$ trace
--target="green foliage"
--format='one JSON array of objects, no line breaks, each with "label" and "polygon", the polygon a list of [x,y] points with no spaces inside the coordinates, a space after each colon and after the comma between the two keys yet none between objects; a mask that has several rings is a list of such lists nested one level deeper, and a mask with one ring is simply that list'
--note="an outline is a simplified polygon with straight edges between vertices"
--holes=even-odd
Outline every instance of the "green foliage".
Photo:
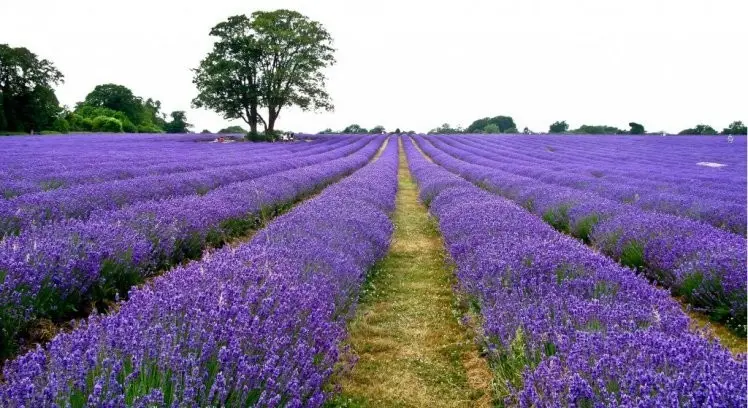
[{"label": "green foliage", "polygon": [[622,252],[620,256],[620,261],[623,265],[628,266],[634,269],[639,270],[643,269],[645,265],[644,260],[643,247],[639,243],[635,241],[631,241],[624,246]]},{"label": "green foliage", "polygon": [[[304,110],[332,110],[333,106],[325,89],[325,77],[322,70],[334,63],[331,37],[321,24],[311,20],[296,11],[282,9],[270,12],[258,11],[249,16],[243,15],[233,16],[213,27],[209,34],[217,39],[212,50],[194,71],[193,82],[198,90],[198,95],[193,100],[193,106],[212,109],[224,115],[225,119],[242,119],[250,126],[250,133],[257,133],[257,125],[262,123],[266,131],[274,131],[276,121],[283,107],[296,106]],[[267,108],[267,118],[263,118],[259,111],[261,107]]]},{"label": "green foliage", "polygon": [[52,86],[63,82],[63,76],[50,61],[38,58],[36,54],[23,47],[13,48],[6,44],[0,44],[0,130],[15,132],[25,132],[49,129],[61,110]]},{"label": "green foliage", "polygon": [[141,125],[137,127],[138,134],[139,133],[163,133],[163,130],[159,128],[152,124],[147,124],[145,125]]},{"label": "green foliage", "polygon": [[563,133],[569,130],[569,126],[566,121],[557,121],[550,125],[549,129],[549,133],[555,134],[559,133]]},{"label": "green foliage", "polygon": [[645,130],[644,126],[638,123],[634,122],[629,122],[630,129],[629,133],[633,135],[641,135],[646,133]]},{"label": "green foliage", "polygon": [[186,121],[186,113],[183,111],[175,111],[170,114],[172,120],[166,123],[164,130],[168,133],[188,133],[192,125]]},{"label": "green foliage", "polygon": [[226,128],[222,129],[217,132],[219,134],[246,134],[249,132],[240,126],[233,125]]},{"label": "green foliage", "polygon": [[695,127],[682,130],[678,135],[715,135],[718,133],[715,129],[708,125],[700,124]]},{"label": "green foliage", "polygon": [[52,124],[52,130],[53,128],[56,132],[63,133],[68,133],[70,129],[70,125],[68,122],[65,118],[57,118]]},{"label": "green foliage", "polygon": [[342,134],[360,134],[369,133],[367,129],[360,126],[361,125],[355,124],[353,124],[348,126],[341,131]]},{"label": "green foliage", "polygon": [[92,130],[100,132],[110,132],[119,133],[123,131],[123,127],[121,121],[115,118],[106,116],[99,116],[93,119],[93,123]]},{"label": "green foliage", "polygon": [[513,134],[519,133],[518,129],[515,127],[511,127],[509,128],[504,130],[502,133]]},{"label": "green foliage", "polygon": [[212,132],[211,131],[207,129],[204,129],[199,133],[204,134],[212,134]]},{"label": "green foliage", "polygon": [[744,125],[742,121],[734,121],[727,128],[723,129],[722,134],[727,135],[744,135],[748,134],[748,128]]},{"label": "green foliage", "polygon": [[483,128],[483,133],[492,134],[493,134],[501,133],[500,130],[499,126],[494,123],[490,123]]},{"label": "green foliage", "polygon": [[508,130],[513,128],[515,133],[517,133],[516,129],[516,125],[513,120],[511,116],[497,116],[492,118],[488,117],[476,120],[469,126],[465,129],[465,133],[486,133],[485,128],[490,124],[495,124],[499,129],[499,133],[504,133]]},{"label": "green foliage", "polygon": [[381,134],[386,132],[386,130],[384,126],[378,125],[370,129],[369,133],[374,134]]},{"label": "green foliage", "polygon": [[622,130],[612,126],[602,125],[583,125],[576,129],[572,130],[571,133],[578,134],[625,134],[626,132]]},{"label": "green foliage", "polygon": [[[117,119],[122,125],[124,131],[130,133],[140,132],[155,133],[162,133],[166,123],[160,112],[161,103],[148,98],[144,101],[141,97],[135,96],[131,90],[125,86],[114,84],[103,84],[95,87],[93,91],[88,94],[83,102],[78,102],[73,114],[92,120],[100,116],[106,116]],[[92,130],[85,128],[85,124],[81,124],[79,120],[73,120],[68,117],[72,130]]]},{"label": "green foliage", "polygon": [[100,108],[106,108],[113,111],[121,112],[133,123],[143,123],[142,112],[142,102],[141,98],[135,96],[131,90],[123,85],[111,84],[107,84],[97,85],[85,98],[82,104],[89,107]]},{"label": "green foliage", "polygon": [[440,126],[429,131],[428,134],[457,134],[462,133],[465,131],[461,127],[453,128],[449,123],[445,123]]}]

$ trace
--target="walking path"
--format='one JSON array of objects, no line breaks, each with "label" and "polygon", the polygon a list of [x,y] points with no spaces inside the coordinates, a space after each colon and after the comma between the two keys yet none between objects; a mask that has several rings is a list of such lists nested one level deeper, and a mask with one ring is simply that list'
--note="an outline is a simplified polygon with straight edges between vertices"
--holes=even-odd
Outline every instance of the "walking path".
[{"label": "walking path", "polygon": [[354,367],[340,379],[342,393],[327,405],[335,407],[469,407],[491,406],[490,386],[492,377],[486,362],[479,354],[469,331],[458,323],[457,303],[452,292],[454,276],[447,260],[443,242],[435,221],[429,217],[426,209],[417,199],[417,187],[410,174],[404,152],[400,147],[399,188],[393,219],[395,230],[390,251],[372,272],[365,288],[357,314],[349,326],[351,352],[359,358]]}]

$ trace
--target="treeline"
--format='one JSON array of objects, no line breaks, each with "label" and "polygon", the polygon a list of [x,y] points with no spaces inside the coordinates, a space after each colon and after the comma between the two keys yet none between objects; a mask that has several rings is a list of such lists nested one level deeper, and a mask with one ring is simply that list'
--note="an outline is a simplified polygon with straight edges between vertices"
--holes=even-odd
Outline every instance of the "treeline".
[{"label": "treeline", "polygon": [[339,131],[334,131],[330,127],[317,133],[320,134],[383,134],[387,133],[396,134],[415,134],[416,132],[412,130],[405,131],[401,131],[400,128],[397,128],[393,131],[388,132],[384,126],[379,125],[375,126],[368,130],[365,128],[357,124],[352,124]]},{"label": "treeline", "polygon": [[[482,118],[474,121],[467,128],[453,127],[447,123],[430,130],[428,134],[483,133],[487,134],[506,133],[514,133],[535,134],[535,132],[526,127],[520,132],[511,115]],[[629,129],[620,129],[614,126],[602,125],[582,125],[572,130],[566,121],[557,121],[550,125],[548,131],[542,133],[561,134],[630,134],[634,135],[653,134],[662,134],[662,131],[648,133],[643,125],[636,122],[629,122]],[[720,132],[708,125],[700,124],[692,128],[682,130],[677,134],[684,135],[714,135],[718,134],[729,135],[746,135],[748,130],[742,121],[734,121]]]},{"label": "treeline", "polygon": [[13,48],[7,44],[0,44],[0,133],[65,133],[72,132],[186,133],[192,125],[188,124],[185,111],[174,111],[168,116],[161,112],[161,102],[150,98],[144,98],[134,95],[132,91],[123,85],[111,84],[98,85],[80,102],[72,110],[65,106],[61,106],[52,87],[64,82],[64,76],[50,61],[41,58],[24,47]]}]

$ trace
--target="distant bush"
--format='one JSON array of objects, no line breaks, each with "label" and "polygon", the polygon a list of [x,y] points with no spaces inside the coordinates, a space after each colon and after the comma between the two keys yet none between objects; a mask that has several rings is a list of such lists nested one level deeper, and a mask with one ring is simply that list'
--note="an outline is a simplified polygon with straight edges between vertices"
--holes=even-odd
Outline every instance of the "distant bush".
[{"label": "distant bush", "polygon": [[63,133],[68,133],[70,130],[70,125],[68,121],[66,119],[62,118],[58,118],[52,123],[52,127],[56,132]]},{"label": "distant bush", "polygon": [[39,134],[44,135],[52,135],[61,134],[61,132],[53,130],[44,130],[39,133]]},{"label": "distant bush", "polygon": [[94,118],[92,123],[93,123],[92,129],[95,131],[120,133],[123,132],[123,127],[121,121],[112,117],[104,116],[99,116]]},{"label": "distant bush", "polygon": [[129,133],[137,133],[138,131],[138,127],[134,125],[131,121],[127,120],[122,122],[122,128],[124,132]]},{"label": "distant bush", "polygon": [[163,133],[163,130],[151,124],[147,124],[145,125],[141,125],[137,127],[137,132],[142,133]]}]

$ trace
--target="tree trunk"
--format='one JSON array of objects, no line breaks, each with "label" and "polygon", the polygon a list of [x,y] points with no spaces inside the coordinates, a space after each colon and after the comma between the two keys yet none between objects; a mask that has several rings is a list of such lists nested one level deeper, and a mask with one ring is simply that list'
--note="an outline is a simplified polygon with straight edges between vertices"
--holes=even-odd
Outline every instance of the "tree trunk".
[{"label": "tree trunk", "polygon": [[249,119],[248,123],[250,127],[250,133],[253,134],[257,134],[257,124],[258,120],[257,109],[257,105],[253,103],[250,107]]},{"label": "tree trunk", "polygon": [[269,108],[267,126],[267,131],[269,132],[273,132],[275,124],[275,122],[278,116],[278,114],[273,108]]}]

